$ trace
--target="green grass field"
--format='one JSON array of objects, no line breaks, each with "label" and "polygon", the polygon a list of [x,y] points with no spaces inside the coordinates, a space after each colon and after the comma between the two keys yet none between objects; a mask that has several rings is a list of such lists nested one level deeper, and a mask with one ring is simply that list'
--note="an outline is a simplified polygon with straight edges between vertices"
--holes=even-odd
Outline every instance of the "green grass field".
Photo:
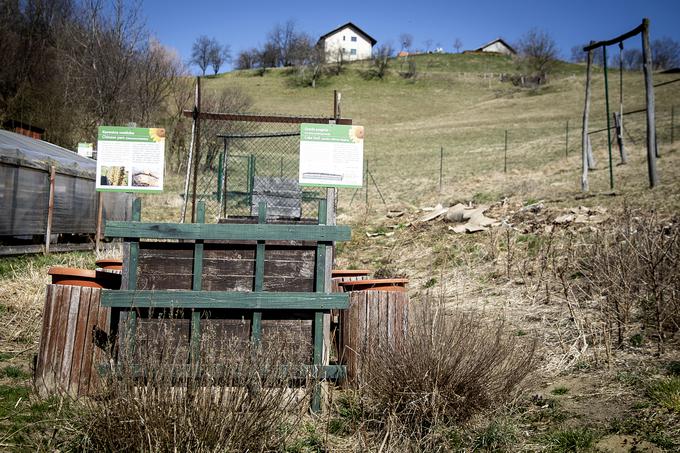
[{"label": "green grass field", "polygon": [[[438,198],[440,146],[444,148],[443,183],[446,195],[471,198],[476,192],[522,192],[517,187],[517,175],[553,170],[549,183],[558,184],[561,189],[549,188],[557,196],[579,191],[581,131],[585,78],[585,66],[560,62],[551,78],[550,83],[537,89],[519,88],[500,80],[500,74],[517,74],[516,64],[509,57],[451,54],[414,56],[419,71],[415,80],[400,77],[399,72],[404,63],[395,59],[385,80],[367,80],[361,75],[368,65],[367,61],[350,64],[342,74],[323,79],[316,88],[297,86],[293,70],[269,69],[262,78],[251,71],[237,71],[209,78],[204,83],[206,92],[224,87],[238,87],[251,96],[257,112],[303,115],[331,115],[333,90],[342,92],[342,115],[366,127],[365,158],[383,193],[390,202],[419,203],[432,202]],[[644,156],[644,114],[634,114],[625,118],[633,170],[616,170],[617,188],[644,188],[646,175]],[[680,84],[670,84],[656,89],[658,138],[663,147],[669,145],[671,107],[680,100]],[[644,107],[644,86],[642,72],[624,72],[624,110],[629,111]],[[606,122],[602,69],[596,67],[590,121],[590,130],[603,128]],[[606,133],[597,133],[592,138],[599,168],[605,168],[607,160]],[[612,111],[619,107],[619,72],[609,70],[610,104]],[[591,190],[608,191],[608,178],[603,170],[592,175]],[[508,169],[512,177],[503,178],[504,155],[504,133],[508,130]],[[655,83],[672,80],[675,76],[655,74]],[[570,126],[568,152],[570,156],[565,159],[567,120]],[[344,191],[340,199],[342,208],[351,195]],[[493,188],[483,183],[493,179]],[[662,175],[666,162],[660,161]]]}]

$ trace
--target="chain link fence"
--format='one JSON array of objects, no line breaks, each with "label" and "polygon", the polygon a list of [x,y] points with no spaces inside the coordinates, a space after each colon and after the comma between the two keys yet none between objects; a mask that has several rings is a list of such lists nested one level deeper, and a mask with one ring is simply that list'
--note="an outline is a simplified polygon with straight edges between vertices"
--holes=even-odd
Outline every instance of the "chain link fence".
[{"label": "chain link fence", "polygon": [[[332,119],[321,117],[294,117],[288,116],[203,113],[198,115],[193,166],[187,197],[188,205],[192,206],[194,202],[193,186],[195,177],[195,202],[204,201],[206,208],[206,222],[216,222],[221,218],[247,216],[257,216],[259,202],[267,202],[267,217],[283,219],[317,218],[319,200],[327,198],[324,188],[301,188],[298,183],[300,131],[300,123],[329,123]],[[186,217],[188,221],[191,217],[192,209],[188,207]]]}]

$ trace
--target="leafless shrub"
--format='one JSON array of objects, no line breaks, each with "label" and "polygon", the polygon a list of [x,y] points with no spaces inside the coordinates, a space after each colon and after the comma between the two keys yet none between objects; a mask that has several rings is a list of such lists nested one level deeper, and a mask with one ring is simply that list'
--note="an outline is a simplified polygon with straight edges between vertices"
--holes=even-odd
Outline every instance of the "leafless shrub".
[{"label": "leafless shrub", "polygon": [[663,349],[664,340],[668,333],[677,332],[680,328],[680,273],[677,263],[680,258],[680,229],[677,219],[662,222],[655,213],[648,214],[636,213],[626,210],[611,229],[594,234],[579,253],[580,259],[576,261],[573,271],[577,277],[571,285],[577,289],[577,295],[599,301],[604,317],[615,325],[619,347],[624,343],[627,326],[633,321],[642,321],[653,333],[658,342],[659,349]]},{"label": "leafless shrub", "polygon": [[371,350],[366,353],[363,366],[361,391],[370,419],[374,420],[391,446],[406,445],[429,449],[439,427],[462,422],[510,398],[533,368],[535,343],[507,335],[503,321],[489,319],[477,313],[447,312],[442,303],[426,301],[410,314],[408,335],[402,340],[391,343],[371,341]]},{"label": "leafless shrub", "polygon": [[71,439],[83,451],[148,451],[159,452],[182,451],[203,452],[226,451],[262,451],[282,448],[304,413],[313,381],[281,349],[256,345],[233,338],[226,343],[222,342],[219,353],[201,354],[212,358],[201,363],[187,363],[187,348],[178,347],[177,331],[168,320],[159,324],[153,336],[156,343],[152,348],[147,337],[148,352],[135,360],[123,359],[117,370],[105,381],[96,398],[78,402],[72,419],[63,429],[75,433]]}]

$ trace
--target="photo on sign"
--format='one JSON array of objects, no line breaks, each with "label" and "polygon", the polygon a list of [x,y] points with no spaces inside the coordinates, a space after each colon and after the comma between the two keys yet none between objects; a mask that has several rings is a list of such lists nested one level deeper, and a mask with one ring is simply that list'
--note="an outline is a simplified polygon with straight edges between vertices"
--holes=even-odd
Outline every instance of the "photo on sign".
[{"label": "photo on sign", "polygon": [[137,187],[160,187],[160,171],[155,169],[151,169],[144,167],[133,167],[132,176],[132,186]]},{"label": "photo on sign", "polygon": [[128,186],[128,172],[125,167],[121,166],[101,166],[101,178],[100,185],[105,186]]}]

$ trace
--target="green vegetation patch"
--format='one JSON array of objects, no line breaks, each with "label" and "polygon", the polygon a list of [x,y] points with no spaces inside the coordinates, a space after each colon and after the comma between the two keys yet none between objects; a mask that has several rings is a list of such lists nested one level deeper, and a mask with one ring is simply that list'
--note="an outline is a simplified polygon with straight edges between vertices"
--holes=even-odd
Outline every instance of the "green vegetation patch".
[{"label": "green vegetation patch", "polygon": [[680,412],[680,376],[674,376],[662,379],[651,384],[647,389],[647,396],[660,405],[675,412]]},{"label": "green vegetation patch", "polygon": [[574,428],[572,429],[557,430],[547,434],[544,439],[547,446],[548,451],[557,453],[576,452],[582,452],[591,450],[598,436],[595,432],[587,428]]}]

